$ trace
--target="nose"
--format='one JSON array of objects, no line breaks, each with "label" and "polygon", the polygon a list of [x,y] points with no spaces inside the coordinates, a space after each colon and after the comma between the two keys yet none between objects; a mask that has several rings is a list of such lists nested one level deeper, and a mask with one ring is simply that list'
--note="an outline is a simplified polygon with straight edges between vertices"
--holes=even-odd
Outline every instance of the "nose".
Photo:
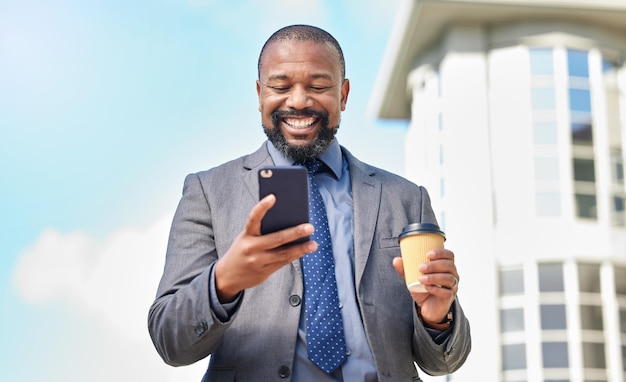
[{"label": "nose", "polygon": [[294,86],[289,94],[286,102],[286,106],[295,109],[299,110],[304,109],[313,105],[313,101],[311,98],[309,93],[305,87],[301,86]]}]

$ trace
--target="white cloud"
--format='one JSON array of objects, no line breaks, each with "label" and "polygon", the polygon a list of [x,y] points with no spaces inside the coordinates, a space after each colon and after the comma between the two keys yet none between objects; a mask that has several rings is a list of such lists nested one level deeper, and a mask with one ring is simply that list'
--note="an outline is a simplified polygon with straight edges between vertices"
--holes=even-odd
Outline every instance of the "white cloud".
[{"label": "white cloud", "polygon": [[18,260],[13,276],[14,285],[21,296],[30,303],[37,304],[62,301],[82,313],[102,319],[127,337],[133,339],[145,338],[147,310],[154,297],[164,262],[164,257],[170,218],[162,218],[144,230],[124,229],[113,234],[101,243],[80,232],[71,233],[65,235],[51,229],[44,231],[34,245],[24,250]]},{"label": "white cloud", "polygon": [[[21,253],[13,273],[13,285],[24,300],[35,306],[46,304],[63,304],[87,322],[90,328],[106,337],[104,349],[99,349],[102,358],[117,363],[117,370],[110,369],[110,364],[102,363],[103,371],[90,370],[91,375],[100,375],[97,380],[138,380],[134,377],[150,375],[150,381],[200,381],[206,367],[206,361],[185,368],[171,368],[160,360],[149,338],[147,327],[147,312],[154,298],[164,263],[167,240],[171,215],[155,222],[145,229],[122,229],[100,242],[80,232],[64,234],[52,229],[45,230],[33,245]],[[66,353],[69,359],[80,358],[80,349],[69,349],[60,347],[58,351]],[[59,365],[58,373],[63,376],[66,365]],[[49,375],[51,381],[57,380],[54,375]],[[66,381],[64,377],[55,376]]]}]

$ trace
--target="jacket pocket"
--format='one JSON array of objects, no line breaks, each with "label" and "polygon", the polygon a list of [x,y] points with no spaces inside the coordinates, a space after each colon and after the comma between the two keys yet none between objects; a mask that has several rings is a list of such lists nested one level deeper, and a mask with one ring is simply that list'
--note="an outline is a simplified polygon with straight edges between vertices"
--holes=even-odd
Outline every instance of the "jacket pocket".
[{"label": "jacket pocket", "polygon": [[388,237],[386,238],[380,238],[379,243],[379,248],[399,248],[399,246],[398,237]]}]

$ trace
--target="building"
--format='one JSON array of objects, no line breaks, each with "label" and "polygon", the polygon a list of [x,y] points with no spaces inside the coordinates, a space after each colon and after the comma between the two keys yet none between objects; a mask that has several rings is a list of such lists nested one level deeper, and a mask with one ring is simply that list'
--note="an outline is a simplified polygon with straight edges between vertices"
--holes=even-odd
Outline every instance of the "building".
[{"label": "building", "polygon": [[551,381],[597,382],[626,380],[626,229],[624,172],[626,131],[626,0],[403,0],[370,104],[378,117],[411,120],[406,135],[406,177],[428,188],[440,222],[448,237],[447,246],[455,251],[461,279],[459,296],[472,325],[473,352],[465,366],[452,376],[431,380],[528,382]]}]

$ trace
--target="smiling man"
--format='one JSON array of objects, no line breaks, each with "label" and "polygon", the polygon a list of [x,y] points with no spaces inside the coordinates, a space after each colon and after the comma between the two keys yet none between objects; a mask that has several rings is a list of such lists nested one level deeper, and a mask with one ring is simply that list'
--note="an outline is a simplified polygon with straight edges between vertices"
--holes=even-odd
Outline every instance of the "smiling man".
[{"label": "smiling man", "polygon": [[[416,222],[437,223],[426,190],[398,176],[359,161],[335,139],[350,90],[342,51],[336,40],[328,33],[313,26],[293,25],[275,32],[264,45],[259,56],[257,88],[262,124],[268,138],[256,152],[186,178],[182,197],[172,224],[163,276],[149,314],[149,330],[158,353],[170,365],[187,365],[211,355],[204,381],[420,381],[415,362],[428,374],[439,375],[455,372],[464,362],[471,349],[469,326],[456,297],[459,278],[452,251],[444,249],[429,252],[430,262],[422,266],[425,293],[409,293],[402,277],[403,269],[397,237],[405,225]],[[258,201],[257,171],[265,165],[291,166],[295,164],[309,167],[312,222],[261,236],[260,222],[276,200],[273,194]],[[285,246],[294,240],[311,235],[312,240]]]}]

